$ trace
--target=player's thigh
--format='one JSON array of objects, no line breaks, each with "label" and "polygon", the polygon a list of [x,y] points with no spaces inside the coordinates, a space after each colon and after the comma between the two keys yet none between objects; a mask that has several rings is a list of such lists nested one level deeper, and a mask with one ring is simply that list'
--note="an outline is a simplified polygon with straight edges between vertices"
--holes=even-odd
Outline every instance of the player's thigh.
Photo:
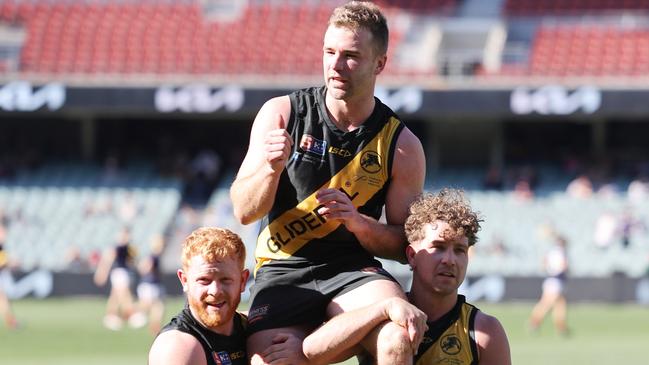
[{"label": "player's thigh", "polygon": [[368,282],[360,286],[332,299],[331,303],[327,306],[327,314],[329,318],[341,313],[353,310],[370,305],[385,299],[393,297],[399,297],[407,300],[404,292],[400,285],[394,281],[386,279],[381,279]]}]

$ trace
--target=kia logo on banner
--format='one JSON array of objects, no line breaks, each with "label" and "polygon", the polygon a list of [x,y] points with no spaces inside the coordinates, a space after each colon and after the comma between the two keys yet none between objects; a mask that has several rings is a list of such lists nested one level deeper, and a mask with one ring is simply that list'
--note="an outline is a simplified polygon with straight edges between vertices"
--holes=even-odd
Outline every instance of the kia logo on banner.
[{"label": "kia logo on banner", "polygon": [[220,89],[214,90],[208,85],[200,84],[193,84],[180,87],[164,86],[157,89],[155,93],[155,106],[157,111],[164,113],[179,111],[187,113],[211,113],[223,109],[229,112],[234,112],[238,110],[243,106],[244,100],[244,92],[242,88],[235,86],[228,86]]},{"label": "kia logo on banner", "polygon": [[26,81],[14,81],[5,85],[0,88],[0,109],[7,111],[31,112],[39,109],[45,107],[51,111],[57,110],[63,107],[66,99],[66,90],[64,85],[60,83],[50,83],[43,86],[36,90],[31,83]]},{"label": "kia logo on banner", "polygon": [[565,87],[556,85],[548,85],[535,90],[525,87],[519,87],[513,90],[510,101],[510,106],[513,113],[518,114],[528,114],[537,113],[543,115],[567,115],[575,113],[580,110],[586,114],[591,114],[597,111],[601,106],[602,97],[600,89],[590,86],[582,86],[571,92],[568,91]]},{"label": "kia logo on banner", "polygon": [[386,89],[378,86],[375,90],[375,96],[394,111],[402,111],[408,113],[415,113],[421,108],[423,100],[423,93],[421,89],[414,87],[403,87],[391,93]]}]

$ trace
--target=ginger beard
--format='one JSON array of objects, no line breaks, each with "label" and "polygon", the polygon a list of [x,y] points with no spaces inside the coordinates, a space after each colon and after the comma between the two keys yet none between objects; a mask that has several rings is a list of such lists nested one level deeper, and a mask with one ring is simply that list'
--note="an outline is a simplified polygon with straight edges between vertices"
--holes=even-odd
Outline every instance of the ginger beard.
[{"label": "ginger beard", "polygon": [[187,298],[190,307],[203,325],[209,328],[213,328],[220,327],[233,317],[240,301],[240,294],[235,298],[230,298],[227,293],[221,293],[217,296],[207,295],[200,299],[196,299],[192,297]]}]

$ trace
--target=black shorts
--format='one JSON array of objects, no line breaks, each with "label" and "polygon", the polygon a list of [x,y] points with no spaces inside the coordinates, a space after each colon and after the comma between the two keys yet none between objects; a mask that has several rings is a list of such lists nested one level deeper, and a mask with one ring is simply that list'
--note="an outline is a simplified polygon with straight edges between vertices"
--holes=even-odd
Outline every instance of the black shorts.
[{"label": "black shorts", "polygon": [[248,333],[254,333],[262,330],[300,325],[315,327],[326,321],[326,308],[332,299],[373,280],[386,279],[397,282],[387,271],[383,269],[380,262],[368,256],[349,256],[324,264],[312,265],[276,262],[263,266],[258,270],[254,284],[251,288],[250,308],[248,314]]}]

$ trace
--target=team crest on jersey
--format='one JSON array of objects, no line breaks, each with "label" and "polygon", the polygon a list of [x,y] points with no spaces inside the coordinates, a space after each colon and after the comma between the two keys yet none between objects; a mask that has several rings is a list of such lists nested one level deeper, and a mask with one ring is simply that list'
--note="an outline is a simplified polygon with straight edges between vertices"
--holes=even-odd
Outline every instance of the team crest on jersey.
[{"label": "team crest on jersey", "polygon": [[218,352],[212,352],[213,358],[217,365],[232,365],[232,362],[228,352],[226,351],[222,351]]},{"label": "team crest on jersey", "polygon": [[327,142],[323,140],[319,140],[308,134],[303,134],[300,143],[300,148],[306,152],[310,152],[316,154],[320,156],[324,156],[327,149]]},{"label": "team crest on jersey", "polygon": [[450,334],[443,337],[440,342],[440,346],[443,352],[449,355],[454,355],[458,354],[461,350],[461,346],[460,339],[454,334]]},{"label": "team crest on jersey", "polygon": [[378,153],[374,151],[365,151],[361,157],[360,163],[363,170],[369,173],[376,173],[380,171],[382,167],[381,164],[380,157]]}]

